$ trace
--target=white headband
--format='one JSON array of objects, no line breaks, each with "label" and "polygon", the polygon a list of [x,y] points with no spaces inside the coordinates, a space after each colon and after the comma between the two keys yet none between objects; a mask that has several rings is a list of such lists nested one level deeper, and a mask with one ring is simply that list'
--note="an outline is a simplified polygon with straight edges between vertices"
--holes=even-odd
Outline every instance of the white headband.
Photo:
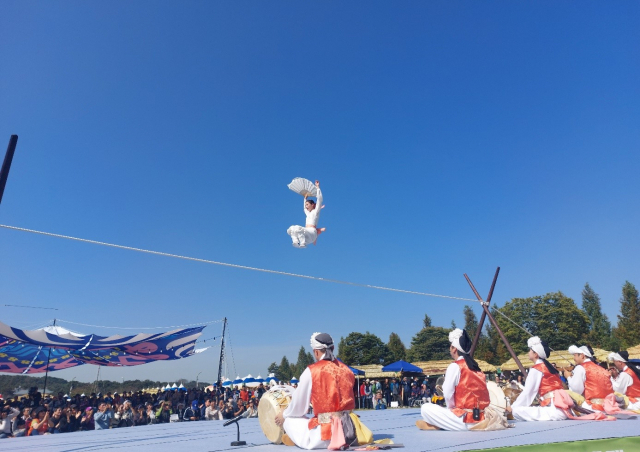
[{"label": "white headband", "polygon": [[[323,350],[333,346],[333,342],[332,338],[328,334],[324,333],[317,332],[312,334],[310,341],[310,345],[313,350]],[[319,341],[317,336],[323,336],[320,338],[324,342]]]},{"label": "white headband", "polygon": [[608,359],[614,361],[627,362],[620,354],[612,352],[608,355]]},{"label": "white headband", "polygon": [[467,353],[462,348],[459,341],[463,334],[462,330],[458,328],[455,329],[449,333],[449,340],[454,347],[458,350],[463,353]]},{"label": "white headband", "polygon": [[571,345],[568,350],[569,353],[574,354],[583,354],[589,358],[593,358],[593,357],[586,346],[576,347],[578,346],[572,345]]},{"label": "white headband", "polygon": [[527,342],[527,346],[536,353],[537,353],[540,358],[543,359],[547,359],[548,357],[545,351],[540,338],[536,336],[529,338]]}]

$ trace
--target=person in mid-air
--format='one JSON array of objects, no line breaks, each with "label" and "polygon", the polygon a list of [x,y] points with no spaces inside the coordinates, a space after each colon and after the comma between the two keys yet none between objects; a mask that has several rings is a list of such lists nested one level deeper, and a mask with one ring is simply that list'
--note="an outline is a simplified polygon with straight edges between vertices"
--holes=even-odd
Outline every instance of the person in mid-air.
[{"label": "person in mid-air", "polygon": [[320,188],[320,184],[317,179],[314,184],[317,188],[317,201],[308,198],[308,194],[304,196],[304,212],[306,216],[306,220],[305,227],[295,225],[290,227],[286,232],[291,236],[293,246],[299,248],[305,248],[310,243],[316,244],[316,242],[318,235],[325,231],[326,228],[317,228],[320,211],[323,207],[323,197]]}]

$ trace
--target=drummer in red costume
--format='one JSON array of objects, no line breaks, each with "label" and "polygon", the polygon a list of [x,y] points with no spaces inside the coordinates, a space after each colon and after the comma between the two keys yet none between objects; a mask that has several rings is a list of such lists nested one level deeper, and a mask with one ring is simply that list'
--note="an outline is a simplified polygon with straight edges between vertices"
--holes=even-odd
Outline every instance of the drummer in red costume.
[{"label": "drummer in red costume", "polygon": [[627,351],[621,351],[617,353],[609,353],[608,358],[613,361],[614,365],[619,372],[618,378],[611,378],[612,385],[614,390],[619,393],[627,396],[629,400],[628,410],[640,410],[640,369],[632,364],[628,363],[629,355]]},{"label": "drummer in red costume", "polygon": [[[550,349],[546,343],[536,336],[529,339],[527,343],[529,350],[528,358],[535,364],[528,372],[524,389],[515,402],[507,410],[512,412],[515,419],[525,421],[555,421],[568,419],[566,413],[554,405],[554,396],[558,390],[565,391],[558,371],[547,360],[550,354]],[[538,394],[540,401],[540,406],[530,406]]]},{"label": "drummer in red costume", "polygon": [[581,407],[591,410],[600,411],[604,411],[604,398],[608,395],[614,393],[610,378],[609,372],[592,361],[593,357],[593,351],[587,346],[578,347],[572,344],[568,351],[573,354],[576,365],[573,372],[565,371],[565,376],[568,381],[568,385],[570,390],[580,395],[584,396],[585,400]]},{"label": "drummer in red costume", "polygon": [[[352,422],[349,414],[355,407],[353,388],[355,380],[353,372],[343,363],[335,358],[333,338],[327,333],[314,333],[311,338],[311,347],[317,362],[307,367],[300,377],[300,381],[287,408],[276,416],[275,423],[282,426],[286,434],[282,441],[286,444],[297,446],[304,449],[326,449],[329,445],[338,447],[351,445],[356,438],[345,438],[344,432],[350,428],[343,429],[343,423]],[[310,418],[305,417],[311,403],[313,406],[314,416]],[[353,424],[349,430],[354,431]]]},{"label": "drummer in red costume", "polygon": [[[485,377],[478,365],[469,354],[471,346],[471,341],[466,331],[455,328],[449,335],[450,347],[450,353],[454,361],[446,370],[444,383],[442,387],[447,408],[442,407],[436,404],[422,404],[421,413],[423,420],[417,420],[416,425],[421,429],[438,429],[458,431],[465,431],[470,429],[485,418],[485,410],[489,409],[490,399]],[[501,428],[494,425],[493,429]]]}]

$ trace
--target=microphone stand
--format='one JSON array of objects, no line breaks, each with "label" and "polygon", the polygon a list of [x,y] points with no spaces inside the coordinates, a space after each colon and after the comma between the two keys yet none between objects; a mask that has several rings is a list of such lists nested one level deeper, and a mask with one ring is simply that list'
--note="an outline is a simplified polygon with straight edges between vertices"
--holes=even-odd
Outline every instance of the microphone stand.
[{"label": "microphone stand", "polygon": [[242,415],[240,415],[228,421],[223,424],[223,428],[233,423],[235,423],[237,428],[237,441],[234,441],[229,445],[234,446],[242,446],[246,445],[246,441],[241,441],[240,438],[240,433],[238,421],[242,419]]}]

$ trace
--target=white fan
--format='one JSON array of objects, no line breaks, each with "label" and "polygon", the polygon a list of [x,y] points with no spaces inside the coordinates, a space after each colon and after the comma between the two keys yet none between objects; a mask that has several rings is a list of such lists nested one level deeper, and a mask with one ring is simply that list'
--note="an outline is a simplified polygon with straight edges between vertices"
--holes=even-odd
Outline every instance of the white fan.
[{"label": "white fan", "polygon": [[317,188],[314,183],[307,179],[297,177],[299,178],[294,178],[290,184],[288,184],[288,188],[293,191],[303,196],[307,195],[313,197],[317,197]]}]

